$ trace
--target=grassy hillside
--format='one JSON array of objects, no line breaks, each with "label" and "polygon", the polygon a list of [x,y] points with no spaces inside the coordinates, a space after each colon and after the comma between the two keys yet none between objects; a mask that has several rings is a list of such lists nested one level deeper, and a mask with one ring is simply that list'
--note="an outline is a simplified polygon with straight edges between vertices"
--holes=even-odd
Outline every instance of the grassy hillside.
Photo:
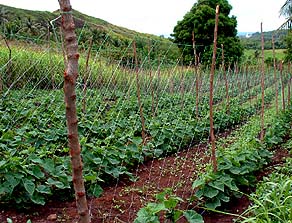
[{"label": "grassy hillside", "polygon": [[[287,30],[281,30],[277,31],[274,31],[264,32],[265,48],[266,49],[272,49],[272,37],[274,34],[275,42],[275,48],[278,49],[282,49],[286,48],[286,44],[285,46],[284,40],[287,34]],[[255,33],[254,33],[248,38],[244,36],[240,36],[241,41],[245,49],[252,49],[256,50],[257,49],[261,49],[261,33],[257,32]]]},{"label": "grassy hillside", "polygon": [[[138,54],[144,57],[148,55],[148,50],[149,46],[151,52],[150,56],[157,58],[161,55],[166,56],[165,60],[169,62],[175,62],[175,58],[177,58],[179,53],[177,47],[168,39],[153,35],[141,33],[111,24],[101,19],[89,16],[75,10],[73,10],[73,14],[77,30],[76,31],[78,38],[80,50],[85,50],[87,49],[92,38],[93,45],[93,49],[99,50],[100,53],[115,60],[120,60],[122,57],[128,65],[128,61],[133,61],[132,48],[133,41],[137,42],[136,43]],[[56,44],[59,48],[61,43],[60,34],[60,14],[58,10],[54,12],[40,11],[35,11],[20,9],[3,5],[0,5],[0,31],[5,38],[9,40],[19,40],[33,42],[39,44],[47,44],[50,39],[51,45]],[[105,48],[111,50],[103,50]]]}]

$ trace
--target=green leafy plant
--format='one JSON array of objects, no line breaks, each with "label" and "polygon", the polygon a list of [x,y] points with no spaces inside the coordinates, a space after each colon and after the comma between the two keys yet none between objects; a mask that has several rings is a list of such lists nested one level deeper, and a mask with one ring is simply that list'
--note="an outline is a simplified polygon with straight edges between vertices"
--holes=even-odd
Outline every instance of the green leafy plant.
[{"label": "green leafy plant", "polygon": [[137,214],[137,217],[134,222],[137,223],[159,223],[159,217],[163,217],[168,222],[175,222],[184,216],[187,221],[191,223],[204,223],[202,216],[193,210],[188,210],[184,211],[177,208],[177,204],[184,201],[179,197],[175,196],[170,188],[166,188],[164,191],[156,195],[157,203],[148,203],[145,207],[140,209]]}]

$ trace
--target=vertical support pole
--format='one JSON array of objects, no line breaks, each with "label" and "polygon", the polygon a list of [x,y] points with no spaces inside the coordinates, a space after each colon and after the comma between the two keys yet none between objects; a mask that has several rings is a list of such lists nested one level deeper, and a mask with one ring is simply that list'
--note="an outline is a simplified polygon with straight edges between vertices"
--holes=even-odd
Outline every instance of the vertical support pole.
[{"label": "vertical support pole", "polygon": [[223,75],[225,83],[226,97],[226,111],[229,112],[229,91],[228,80],[226,74],[225,60],[224,53],[224,46],[225,45],[221,44],[222,54],[222,65]]},{"label": "vertical support pole", "polygon": [[83,79],[83,90],[82,107],[82,111],[84,115],[86,112],[86,98],[87,88],[87,84],[89,76],[89,68],[88,68],[90,56],[91,55],[91,51],[93,44],[93,37],[91,37],[90,41],[87,55],[86,60],[85,69]]},{"label": "vertical support pole", "polygon": [[263,25],[261,22],[261,40],[262,58],[261,75],[261,101],[262,99],[261,106],[261,128],[260,139],[262,143],[264,139],[264,105],[265,107],[264,96],[265,92],[263,91],[265,90],[264,87],[265,69],[264,56],[264,38],[263,29]]},{"label": "vertical support pole", "polygon": [[198,64],[198,58],[196,50],[196,46],[195,39],[194,30],[192,33],[192,38],[193,48],[195,63],[194,62],[195,69],[195,73],[196,85],[195,89],[196,93],[196,118],[199,119],[199,81]]},{"label": "vertical support pole", "polygon": [[276,106],[276,111],[277,115],[279,111],[278,100],[278,86],[277,71],[276,59],[275,52],[275,39],[273,34],[272,39],[273,55],[273,62],[274,74],[274,78],[275,92],[275,96],[276,102],[275,100]]},{"label": "vertical support pole", "polygon": [[283,61],[281,61],[280,64],[280,78],[281,82],[282,98],[282,108],[284,112],[285,110],[285,87],[283,77]]},{"label": "vertical support pole", "polygon": [[151,99],[151,108],[152,116],[156,115],[155,114],[155,99],[154,95],[153,80],[152,70],[151,61],[151,43],[149,38],[148,47],[148,56],[149,72],[150,83]]},{"label": "vertical support pole", "polygon": [[137,90],[138,105],[139,107],[140,116],[142,128],[141,136],[142,135],[143,144],[146,143],[146,134],[145,121],[143,113],[143,108],[141,100],[140,84],[139,77],[139,71],[138,62],[136,46],[136,42],[134,40],[133,44],[133,48],[135,63],[136,82]]},{"label": "vertical support pole", "polygon": [[213,52],[211,69],[210,76],[210,97],[209,101],[210,111],[210,134],[212,149],[212,154],[211,158],[213,166],[213,171],[216,172],[217,172],[217,160],[216,156],[215,139],[214,129],[213,112],[213,86],[215,69],[216,63],[217,43],[218,24],[219,20],[219,5],[217,5],[216,8],[215,24],[214,33],[214,41]]},{"label": "vertical support pole", "polygon": [[291,63],[292,62],[288,61],[288,72],[287,74],[288,78],[287,76],[288,85],[288,89],[287,102],[288,106],[290,105],[291,97]]},{"label": "vertical support pole", "polygon": [[75,26],[72,14],[72,8],[70,4],[70,0],[59,0],[61,15],[62,25],[62,29],[64,33],[65,44],[67,63],[65,62],[66,66],[64,74],[64,89],[66,112],[66,118],[68,133],[68,137],[71,160],[72,170],[72,179],[74,187],[75,193],[76,203],[79,216],[79,223],[87,223],[91,222],[88,208],[84,183],[82,172],[82,167],[81,150],[79,141],[78,136],[78,123],[76,107],[76,95],[75,91],[76,81],[78,74],[78,61],[79,57],[77,40],[75,32]]}]

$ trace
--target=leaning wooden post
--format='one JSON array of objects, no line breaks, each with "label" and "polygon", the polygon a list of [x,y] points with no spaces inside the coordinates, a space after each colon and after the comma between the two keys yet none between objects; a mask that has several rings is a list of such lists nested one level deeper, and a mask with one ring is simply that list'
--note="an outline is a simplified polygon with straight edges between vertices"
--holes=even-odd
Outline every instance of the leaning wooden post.
[{"label": "leaning wooden post", "polygon": [[216,156],[215,139],[214,129],[213,116],[213,86],[215,69],[216,63],[217,43],[218,24],[219,20],[219,5],[217,5],[216,8],[215,24],[214,33],[214,41],[213,52],[211,69],[210,76],[210,97],[209,101],[210,111],[210,134],[212,149],[212,154],[211,158],[213,165],[213,171],[216,172],[217,172],[217,160]]},{"label": "leaning wooden post", "polygon": [[139,109],[141,122],[142,127],[142,131],[141,135],[142,135],[143,144],[147,143],[146,142],[146,134],[145,121],[143,113],[143,108],[141,100],[140,86],[139,75],[139,71],[137,55],[136,47],[136,43],[134,40],[133,44],[133,48],[135,63],[136,82],[137,88],[137,96]]},{"label": "leaning wooden post", "polygon": [[279,109],[278,106],[278,86],[277,73],[276,75],[277,71],[276,59],[275,52],[275,43],[274,34],[272,37],[273,56],[273,60],[274,76],[275,91],[276,107],[276,113],[278,114]]},{"label": "leaning wooden post", "polygon": [[264,86],[265,70],[264,53],[264,41],[263,27],[261,22],[261,40],[262,54],[262,58],[261,75],[261,94],[262,98],[261,107],[261,126],[260,139],[262,143],[264,139],[264,89],[265,91]]},{"label": "leaning wooden post", "polygon": [[79,223],[86,223],[91,222],[86,198],[86,194],[82,172],[82,167],[81,150],[79,141],[78,136],[78,122],[76,108],[76,96],[75,89],[76,81],[78,74],[78,61],[79,57],[77,40],[75,32],[75,26],[72,14],[72,8],[70,4],[70,0],[59,0],[62,18],[61,17],[62,24],[62,28],[64,35],[65,43],[64,41],[65,46],[67,62],[64,74],[64,88],[66,111],[66,118],[68,133],[68,137],[71,160],[72,170],[72,179],[74,187],[77,208],[79,215]]}]

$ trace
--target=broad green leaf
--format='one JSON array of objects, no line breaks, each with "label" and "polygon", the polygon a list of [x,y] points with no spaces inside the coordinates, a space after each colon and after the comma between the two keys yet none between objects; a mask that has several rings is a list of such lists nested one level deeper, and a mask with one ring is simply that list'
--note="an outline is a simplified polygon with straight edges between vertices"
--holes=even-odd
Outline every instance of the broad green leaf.
[{"label": "broad green leaf", "polygon": [[177,222],[180,218],[183,213],[183,211],[181,210],[174,210],[173,219],[174,217],[174,222]]},{"label": "broad green leaf", "polygon": [[215,209],[220,206],[221,206],[221,204],[220,199],[216,197],[216,198],[208,200],[205,205],[207,208],[211,209]]},{"label": "broad green leaf", "polygon": [[150,212],[150,213],[145,209],[147,208],[143,208],[139,210],[137,214],[137,218],[134,221],[134,223],[160,223],[157,215],[154,215],[154,214]]},{"label": "broad green leaf", "polygon": [[100,196],[103,192],[103,190],[100,185],[96,184],[92,185],[91,185],[89,189],[89,191],[93,196],[97,198],[97,197],[101,197]]},{"label": "broad green leaf", "polygon": [[32,197],[31,196],[31,200],[36,204],[43,205],[45,204],[45,200],[44,196],[38,193],[34,193]]},{"label": "broad green leaf", "polygon": [[3,160],[1,161],[0,162],[0,169],[5,163],[6,165],[6,161],[4,160]]},{"label": "broad green leaf", "polygon": [[219,190],[212,188],[214,187],[206,186],[204,189],[204,196],[208,197],[209,198],[214,198],[217,194],[218,196]]},{"label": "broad green leaf", "polygon": [[51,178],[50,177],[47,181],[47,184],[53,186],[58,187],[56,188],[62,189],[66,188],[62,182],[55,180],[54,180]]},{"label": "broad green leaf", "polygon": [[35,190],[35,185],[33,181],[29,179],[23,179],[22,181],[25,188],[27,192],[31,195],[33,195],[33,194]]},{"label": "broad green leaf", "polygon": [[160,211],[164,211],[167,210],[167,209],[164,204],[160,203],[156,204],[158,203],[148,203],[148,205],[146,207],[147,211],[151,213],[156,214],[160,212]]},{"label": "broad green leaf", "polygon": [[223,192],[224,192],[224,186],[223,182],[219,181],[219,179],[215,180],[217,181],[212,181],[208,183],[208,185],[214,188]]},{"label": "broad green leaf", "polygon": [[205,183],[204,179],[198,178],[200,179],[195,180],[192,185],[193,190],[194,189],[199,187],[205,184]]},{"label": "broad green leaf", "polygon": [[51,190],[48,186],[44,185],[39,185],[38,187],[37,185],[36,191],[43,194],[51,194]]},{"label": "broad green leaf", "polygon": [[203,217],[195,211],[193,210],[188,210],[183,213],[183,214],[185,218],[186,218],[189,223],[204,223]]},{"label": "broad green leaf", "polygon": [[7,223],[13,223],[13,221],[9,218],[6,219]]},{"label": "broad green leaf", "polygon": [[44,176],[44,174],[41,170],[39,166],[34,165],[32,168],[32,170],[33,176],[34,176],[39,179],[43,178]]}]

